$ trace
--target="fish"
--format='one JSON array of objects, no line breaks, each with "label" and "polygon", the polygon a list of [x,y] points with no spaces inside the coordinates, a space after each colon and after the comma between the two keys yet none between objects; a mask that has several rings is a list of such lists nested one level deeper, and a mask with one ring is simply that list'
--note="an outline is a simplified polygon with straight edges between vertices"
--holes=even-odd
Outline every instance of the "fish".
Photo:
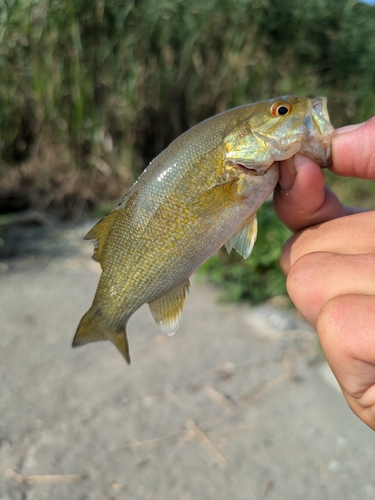
[{"label": "fish", "polygon": [[177,138],[149,164],[115,209],[95,225],[84,238],[94,242],[94,259],[100,263],[102,272],[92,305],[80,321],[73,342],[73,347],[104,340],[111,341],[130,365],[130,358],[126,327],[128,320],[143,304],[147,303],[155,321],[164,333],[171,336],[178,328],[186,295],[190,287],[189,279],[193,272],[224,244],[229,252],[234,249],[246,259],[251,254],[257,235],[256,211],[272,192],[279,180],[279,161],[290,158],[299,152],[311,158],[323,168],[329,166],[331,161],[331,134],[333,130],[327,110],[327,100],[323,97],[311,98],[292,96],[284,96],[270,100],[248,104],[220,113],[194,126]]}]

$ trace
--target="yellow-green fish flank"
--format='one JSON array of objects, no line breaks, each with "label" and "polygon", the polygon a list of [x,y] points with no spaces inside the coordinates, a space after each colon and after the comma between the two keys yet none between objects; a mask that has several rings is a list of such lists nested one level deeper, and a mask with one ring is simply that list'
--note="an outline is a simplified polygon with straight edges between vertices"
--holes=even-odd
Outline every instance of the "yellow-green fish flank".
[{"label": "yellow-green fish flank", "polygon": [[286,96],[280,98],[242,106],[217,115],[195,126],[179,137],[150,164],[125,196],[117,208],[103,219],[87,234],[86,239],[92,239],[95,246],[94,259],[101,263],[102,273],[92,306],[82,318],[73,341],[73,347],[100,340],[110,340],[130,363],[129,350],[126,333],[126,325],[132,314],[144,304],[148,304],[156,322],[164,332],[171,335],[178,327],[191,274],[210,256],[225,244],[229,252],[233,247],[246,258],[250,255],[256,238],[256,211],[273,190],[278,181],[279,173],[277,161],[287,159],[300,152],[313,159],[323,167],[329,165],[331,156],[330,135],[333,130],[329,120],[325,98],[314,99]]}]

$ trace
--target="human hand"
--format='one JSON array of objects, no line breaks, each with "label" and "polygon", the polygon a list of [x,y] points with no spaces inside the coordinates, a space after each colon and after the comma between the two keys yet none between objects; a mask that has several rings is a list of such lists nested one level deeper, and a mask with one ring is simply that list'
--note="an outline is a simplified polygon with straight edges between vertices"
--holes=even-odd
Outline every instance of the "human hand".
[{"label": "human hand", "polygon": [[[297,155],[294,160],[295,170],[291,161],[281,162],[280,182],[275,192],[274,201],[276,213],[285,224],[297,233],[285,244],[281,259],[281,266],[287,277],[287,287],[290,297],[304,317],[316,328],[327,359],[352,410],[368,425],[375,430],[375,212],[368,212],[343,206],[336,197],[324,184],[324,175],[320,167],[307,158]],[[332,142],[333,160],[332,171],[339,175],[375,180],[375,117],[362,125],[345,127],[334,132]]]}]

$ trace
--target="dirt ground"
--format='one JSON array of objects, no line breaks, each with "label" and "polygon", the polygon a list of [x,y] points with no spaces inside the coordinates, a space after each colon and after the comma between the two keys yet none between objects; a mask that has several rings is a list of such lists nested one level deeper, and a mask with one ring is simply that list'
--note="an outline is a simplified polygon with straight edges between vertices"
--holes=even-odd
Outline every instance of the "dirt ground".
[{"label": "dirt ground", "polygon": [[215,289],[194,280],[178,332],[171,339],[161,335],[146,307],[137,312],[128,324],[132,364],[128,366],[111,344],[102,342],[72,350],[71,343],[78,322],[91,303],[99,276],[99,266],[91,260],[92,243],[80,241],[88,227],[51,229],[47,236],[23,230],[22,250],[12,259],[4,257],[0,261],[0,498],[16,500],[84,499],[171,500],[277,499],[346,500],[375,499],[375,435],[352,414],[318,354],[314,332],[294,314],[269,305],[257,307],[226,305],[217,302]]}]

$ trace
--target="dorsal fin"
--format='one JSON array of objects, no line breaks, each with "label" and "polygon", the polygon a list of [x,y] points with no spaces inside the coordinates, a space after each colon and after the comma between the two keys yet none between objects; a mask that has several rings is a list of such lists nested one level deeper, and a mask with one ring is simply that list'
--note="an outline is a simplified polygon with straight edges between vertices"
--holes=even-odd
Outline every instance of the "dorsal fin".
[{"label": "dorsal fin", "polygon": [[102,254],[106,238],[108,234],[116,220],[119,214],[119,210],[120,209],[116,208],[105,217],[96,224],[87,234],[84,239],[87,240],[92,240],[94,244],[94,253],[92,258],[97,262],[101,263],[102,259]]}]

